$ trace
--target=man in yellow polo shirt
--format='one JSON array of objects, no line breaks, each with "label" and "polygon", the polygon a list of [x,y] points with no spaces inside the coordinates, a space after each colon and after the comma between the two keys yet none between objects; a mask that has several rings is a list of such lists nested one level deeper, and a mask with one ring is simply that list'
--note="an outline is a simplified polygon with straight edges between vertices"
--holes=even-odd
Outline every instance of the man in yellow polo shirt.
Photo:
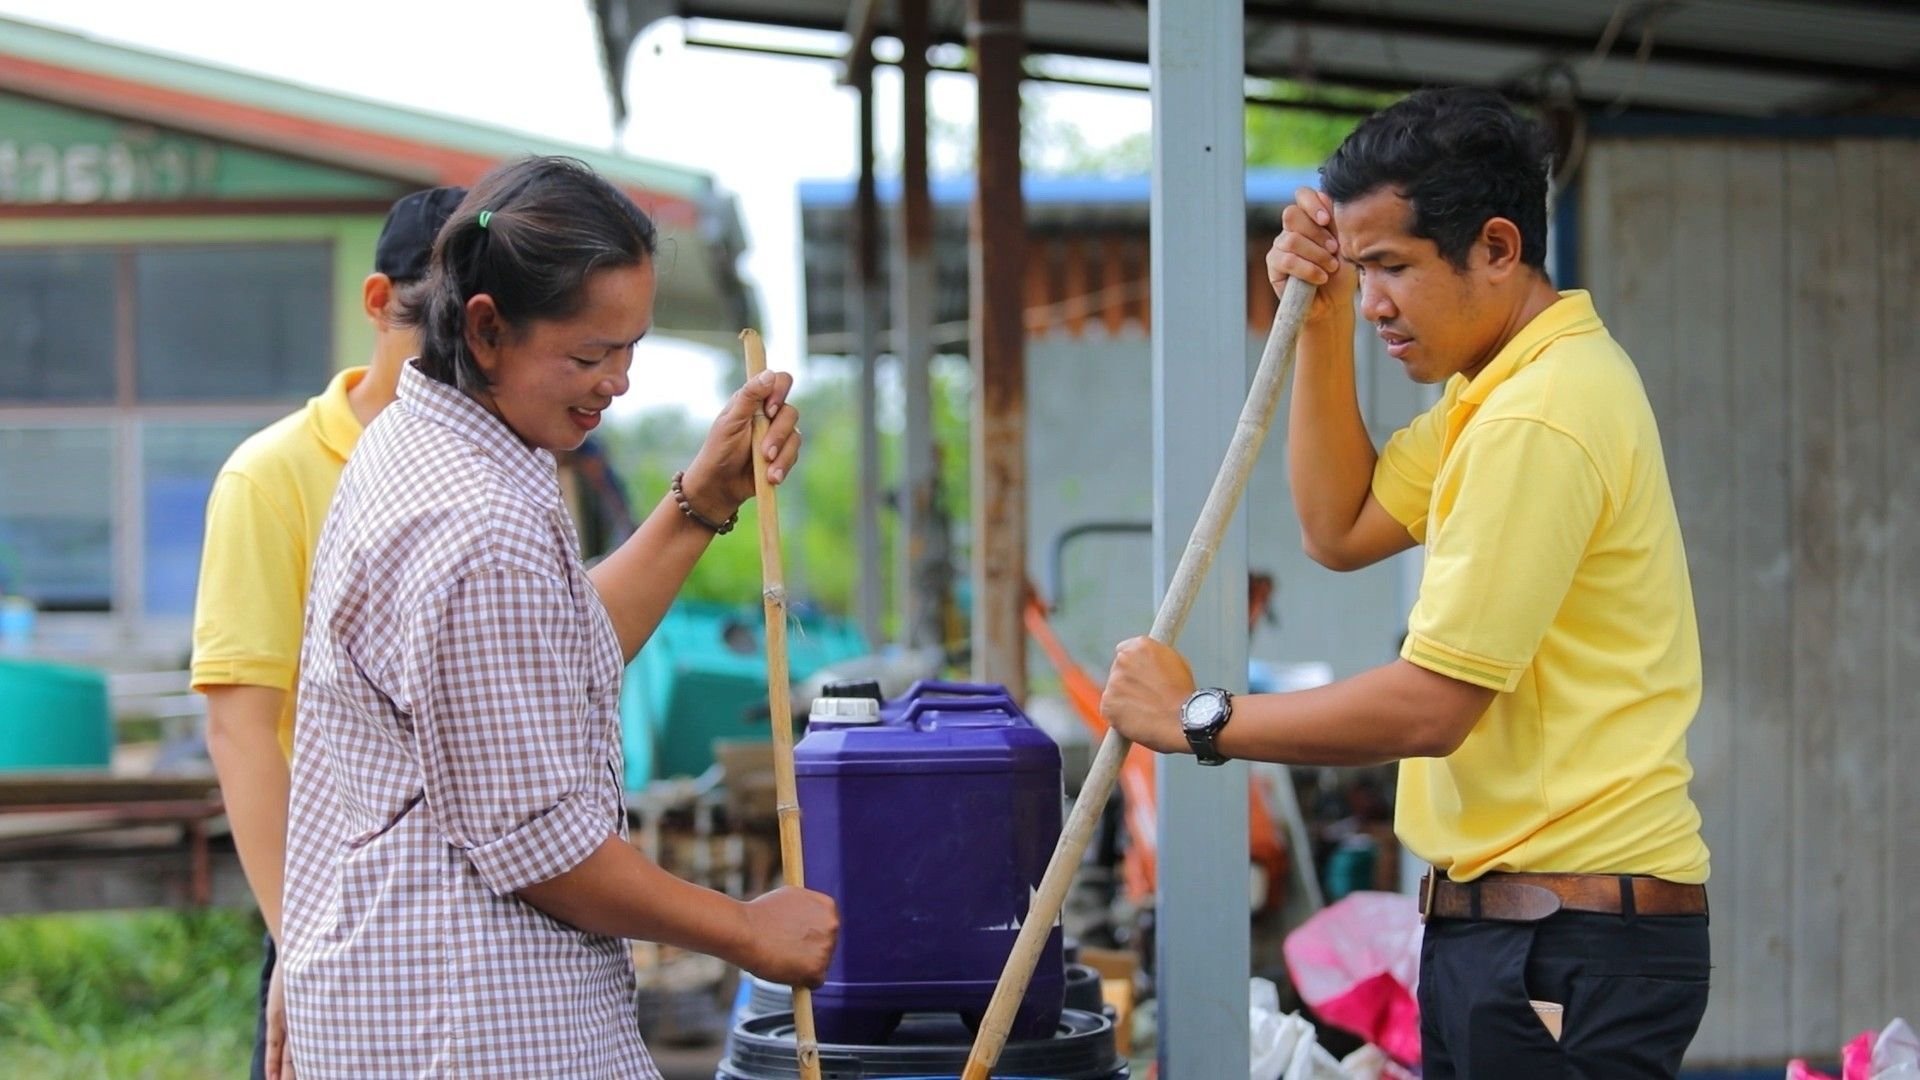
[{"label": "man in yellow polo shirt", "polygon": [[[1102,708],[1125,735],[1157,750],[1300,764],[1363,765],[1401,759],[1396,828],[1407,849],[1434,865],[1421,892],[1427,922],[1419,990],[1424,1078],[1674,1077],[1705,1009],[1709,970],[1705,888],[1709,860],[1689,793],[1685,737],[1700,699],[1701,665],[1687,564],[1654,416],[1635,368],[1583,292],[1556,293],[1545,272],[1548,145],[1540,128],[1488,91],[1420,91],[1362,123],[1322,168],[1323,192],[1302,189],[1267,260],[1276,290],[1294,275],[1320,286],[1300,339],[1289,421],[1290,479],[1308,553],[1332,569],[1356,569],[1422,543],[1426,564],[1400,660],[1325,687],[1293,694],[1242,695],[1200,688],[1180,655],[1145,638],[1120,645]],[[1442,401],[1375,451],[1357,405],[1353,370],[1356,291],[1360,312],[1415,381],[1446,384]]]},{"label": "man in yellow polo shirt", "polygon": [[191,681],[208,701],[208,741],[242,867],[268,927],[252,1077],[283,1076],[284,1008],[274,973],[279,929],[296,684],[311,559],[345,461],[365,426],[394,398],[403,363],[418,352],[418,333],[394,321],[401,300],[425,278],[435,234],[466,193],[463,188],[439,188],[408,195],[393,205],[376,245],[375,270],[363,283],[363,309],[375,326],[375,345],[369,366],[345,370],[303,408],[256,434],[238,447],[217,476],[210,496],[195,616]]}]

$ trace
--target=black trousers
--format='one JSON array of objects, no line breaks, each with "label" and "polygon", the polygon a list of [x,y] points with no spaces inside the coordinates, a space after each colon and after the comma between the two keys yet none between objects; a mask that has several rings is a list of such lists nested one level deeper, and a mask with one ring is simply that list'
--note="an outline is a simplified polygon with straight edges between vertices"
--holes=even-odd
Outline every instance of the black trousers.
[{"label": "black trousers", "polygon": [[259,981],[256,1029],[250,1075],[251,1080],[266,1080],[266,1006],[271,978],[277,962],[276,947],[270,935],[263,935],[263,962]]},{"label": "black trousers", "polygon": [[[1707,1004],[1710,963],[1707,916],[1639,917],[1563,912],[1534,923],[1434,919],[1425,927],[1419,989],[1424,1080],[1561,1080],[1672,1080],[1700,1023]],[[1562,1036],[1556,1041],[1533,1010],[1529,1000],[1555,1001],[1564,1007]]]}]

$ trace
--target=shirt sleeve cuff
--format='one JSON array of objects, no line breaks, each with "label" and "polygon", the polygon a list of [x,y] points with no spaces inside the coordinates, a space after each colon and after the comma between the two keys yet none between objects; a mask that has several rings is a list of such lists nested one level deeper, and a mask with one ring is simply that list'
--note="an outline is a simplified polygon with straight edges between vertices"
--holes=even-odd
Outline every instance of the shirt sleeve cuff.
[{"label": "shirt sleeve cuff", "polygon": [[498,895],[507,896],[523,888],[551,879],[583,863],[605,840],[618,832],[602,794],[589,791],[575,793],[512,832],[465,851],[483,881]]},{"label": "shirt sleeve cuff", "polygon": [[1420,633],[1412,632],[1407,635],[1401,651],[1402,658],[1415,665],[1444,676],[1503,693],[1516,689],[1527,665],[1514,665],[1450,647]]},{"label": "shirt sleeve cuff", "polygon": [[296,666],[279,660],[248,658],[194,659],[190,671],[190,688],[197,691],[220,686],[257,686],[288,691],[294,690]]}]

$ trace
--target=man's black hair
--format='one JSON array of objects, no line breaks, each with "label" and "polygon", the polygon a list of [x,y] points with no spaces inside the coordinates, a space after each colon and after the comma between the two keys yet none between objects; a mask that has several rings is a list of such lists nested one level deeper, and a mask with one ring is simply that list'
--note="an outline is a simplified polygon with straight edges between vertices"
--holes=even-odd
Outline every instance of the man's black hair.
[{"label": "man's black hair", "polygon": [[1512,221],[1521,233],[1521,262],[1536,269],[1545,269],[1547,230],[1547,200],[1550,142],[1542,125],[1515,111],[1501,95],[1482,89],[1450,88],[1419,91],[1362,121],[1320,169],[1323,191],[1336,203],[1349,203],[1389,187],[1410,202],[1413,210],[1412,235],[1433,240],[1443,257],[1459,270],[1465,267],[1470,249],[1487,221],[1498,216]]}]

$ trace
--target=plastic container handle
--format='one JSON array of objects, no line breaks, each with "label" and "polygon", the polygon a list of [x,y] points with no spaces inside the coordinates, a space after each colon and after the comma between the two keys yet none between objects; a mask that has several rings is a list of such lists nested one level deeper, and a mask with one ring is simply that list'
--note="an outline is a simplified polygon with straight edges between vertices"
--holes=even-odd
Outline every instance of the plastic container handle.
[{"label": "plastic container handle", "polygon": [[987,696],[1004,698],[1008,696],[1004,686],[997,684],[980,684],[932,679],[915,681],[902,698],[911,701],[925,695],[938,695],[950,697],[978,697]]},{"label": "plastic container handle", "polygon": [[1012,725],[1032,725],[1009,696],[1003,692],[990,696],[942,698],[932,697],[913,701],[901,715],[900,722],[921,730],[921,717],[928,712],[955,713],[998,713],[1006,717]]}]

